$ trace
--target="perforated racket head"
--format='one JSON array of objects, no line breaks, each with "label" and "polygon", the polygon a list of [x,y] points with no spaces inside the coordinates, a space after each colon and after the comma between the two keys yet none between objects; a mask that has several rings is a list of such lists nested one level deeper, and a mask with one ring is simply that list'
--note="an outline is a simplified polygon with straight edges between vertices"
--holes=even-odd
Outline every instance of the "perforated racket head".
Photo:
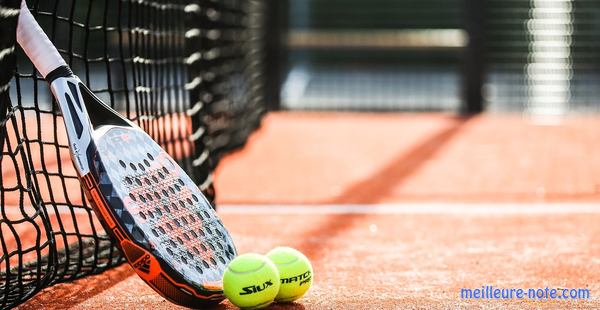
[{"label": "perforated racket head", "polygon": [[[112,126],[104,126],[94,134],[95,151],[92,156],[90,173],[106,202],[107,210],[99,210],[108,229],[116,236],[127,258],[139,275],[164,296],[177,303],[189,306],[196,306],[182,300],[182,296],[169,292],[174,285],[184,292],[208,300],[219,301],[223,299],[221,279],[227,264],[237,255],[232,239],[210,204],[194,183],[169,155],[141,129]],[[90,194],[92,201],[97,200]],[[169,285],[164,282],[176,282]]]}]

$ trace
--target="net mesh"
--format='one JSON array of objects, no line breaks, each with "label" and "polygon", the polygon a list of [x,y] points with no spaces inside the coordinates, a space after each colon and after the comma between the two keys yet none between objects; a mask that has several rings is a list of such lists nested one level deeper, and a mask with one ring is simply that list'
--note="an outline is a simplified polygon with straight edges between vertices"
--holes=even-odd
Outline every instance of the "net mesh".
[{"label": "net mesh", "polygon": [[[144,129],[175,158],[213,203],[215,195],[211,175],[221,156],[244,143],[248,135],[258,126],[264,110],[263,93],[263,2],[247,0],[199,0],[193,1],[171,0],[46,0],[27,2],[35,17],[77,75],[103,100]],[[67,140],[60,113],[45,83],[15,43],[15,33],[19,1],[0,0],[0,148],[2,152],[0,159],[0,234],[0,307],[5,308],[17,305],[47,286],[103,271],[124,261],[122,256],[104,232],[84,197],[70,160]]]}]

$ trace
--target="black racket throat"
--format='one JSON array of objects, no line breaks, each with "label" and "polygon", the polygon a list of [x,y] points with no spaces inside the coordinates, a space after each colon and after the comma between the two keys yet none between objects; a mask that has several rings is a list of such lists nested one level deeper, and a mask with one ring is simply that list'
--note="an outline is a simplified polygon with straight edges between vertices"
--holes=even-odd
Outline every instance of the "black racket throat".
[{"label": "black racket throat", "polygon": [[[93,129],[98,129],[100,126],[111,125],[127,127],[132,127],[130,121],[124,118],[117,112],[98,98],[82,83],[75,85],[71,82],[67,82],[71,91],[74,93],[79,90],[89,117]],[[52,71],[45,77],[46,81],[50,84],[57,79],[64,78],[73,77],[74,75],[71,69],[67,66],[60,66]],[[81,104],[78,102],[78,96],[72,96],[75,100],[74,104]],[[69,104],[73,104],[71,101]]]}]

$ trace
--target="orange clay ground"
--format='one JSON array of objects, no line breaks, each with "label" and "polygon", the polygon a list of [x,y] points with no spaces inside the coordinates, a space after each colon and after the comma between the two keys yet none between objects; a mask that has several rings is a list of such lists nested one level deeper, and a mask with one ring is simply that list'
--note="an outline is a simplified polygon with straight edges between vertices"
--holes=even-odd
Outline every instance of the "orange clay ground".
[{"label": "orange clay ground", "polygon": [[[513,115],[488,115],[466,118],[437,114],[386,114],[276,113],[266,116],[262,126],[242,150],[225,157],[215,175],[219,205],[225,225],[230,229],[240,252],[265,252],[277,245],[292,245],[307,254],[314,264],[315,280],[313,289],[299,302],[273,309],[503,308],[600,309],[600,117],[568,117],[556,126],[539,125],[527,118]],[[148,288],[125,264],[100,275],[48,288],[23,305],[20,309],[139,309],[171,309],[175,307]],[[588,288],[591,296],[589,300],[527,300],[485,301],[460,299],[460,288],[475,288],[490,285],[501,288]],[[216,308],[232,309],[232,304],[225,302]]]}]

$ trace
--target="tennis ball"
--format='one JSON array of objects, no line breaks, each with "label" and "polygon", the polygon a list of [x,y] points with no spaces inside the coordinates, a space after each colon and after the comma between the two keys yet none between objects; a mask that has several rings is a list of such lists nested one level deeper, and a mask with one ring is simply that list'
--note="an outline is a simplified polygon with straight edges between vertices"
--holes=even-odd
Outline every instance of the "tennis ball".
[{"label": "tennis ball", "polygon": [[273,261],[278,268],[281,280],[280,288],[275,300],[279,302],[290,302],[298,299],[301,297],[308,291],[312,284],[312,275],[313,273],[311,264],[307,257],[297,250],[289,247],[278,247],[268,252],[267,257]]},{"label": "tennis ball", "polygon": [[280,284],[280,280],[279,273],[276,266],[265,256],[253,253],[249,253],[238,256],[230,262],[223,275],[223,283],[224,295],[235,305],[243,309],[258,309],[266,307],[273,302],[279,290]]}]

